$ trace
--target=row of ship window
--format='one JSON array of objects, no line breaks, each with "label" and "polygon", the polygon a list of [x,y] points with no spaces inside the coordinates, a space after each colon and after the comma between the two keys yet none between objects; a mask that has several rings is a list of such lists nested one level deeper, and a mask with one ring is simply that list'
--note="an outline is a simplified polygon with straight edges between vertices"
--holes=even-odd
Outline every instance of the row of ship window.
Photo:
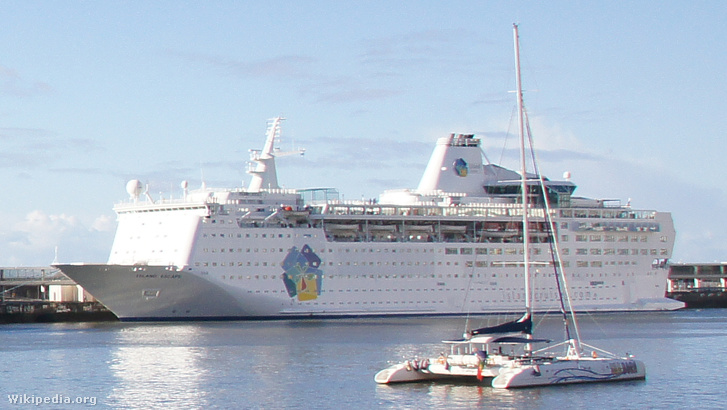
[{"label": "row of ship window", "polygon": [[[390,300],[388,301],[359,301],[317,302],[313,302],[314,305],[372,304],[404,304],[427,303],[446,303],[442,300],[436,301],[427,301],[415,300],[405,301]],[[500,299],[481,300],[470,300],[469,303],[490,303],[519,302],[523,301],[524,297],[522,293],[511,291],[507,289],[500,295]],[[597,292],[572,290],[570,295],[575,300],[615,300],[616,298],[599,296]],[[533,298],[535,302],[552,301],[560,300],[552,291],[549,295],[536,292]],[[285,290],[248,290],[247,293],[266,294],[285,294]],[[398,289],[392,289],[378,290],[370,289],[369,291],[373,293],[390,292],[398,292]],[[347,290],[338,290],[337,293],[355,292],[359,292],[358,288],[354,290],[349,289]],[[451,291],[452,289],[443,289],[431,289],[432,292],[438,291]],[[336,291],[328,291],[322,290],[321,293],[336,293]],[[312,302],[306,301],[298,303],[308,305]],[[498,291],[503,292],[503,289],[492,289],[492,291]],[[453,289],[455,291],[464,291],[464,289]],[[400,292],[407,292],[404,288]],[[415,292],[422,292],[418,288]],[[474,289],[478,291],[483,291],[482,289]],[[364,288],[361,292],[367,292]],[[422,289],[425,293],[428,289]],[[486,287],[484,291],[489,291]],[[409,292],[414,292],[410,288]]]},{"label": "row of ship window", "polygon": [[[436,262],[391,262],[387,261],[383,262],[379,261],[375,262],[352,262],[328,262],[328,266],[430,266],[460,266],[459,262],[444,262],[440,261]],[[236,262],[195,262],[195,266],[200,267],[232,267],[236,266],[241,267],[269,267],[281,266],[281,262],[251,261],[244,262],[240,261]],[[479,268],[505,268],[522,267],[524,262],[516,261],[465,261],[464,266],[470,268],[474,267]],[[617,266],[629,265],[634,266],[639,264],[635,261],[576,261],[576,267],[589,267]],[[571,266],[571,261],[562,261],[562,267],[567,268]],[[327,266],[324,261],[321,266]],[[552,266],[551,262],[548,266]]]},{"label": "row of ship window", "polygon": [[[618,235],[620,236],[612,235],[603,235],[593,234],[589,235],[585,234],[578,234],[574,236],[576,242],[625,242],[641,242],[643,243],[648,242],[648,235]],[[664,235],[660,235],[659,241],[664,243],[668,241],[668,236]],[[561,241],[569,241],[569,236],[567,235],[561,235]]]},{"label": "row of ship window", "polygon": [[[298,302],[298,304],[307,306],[311,305],[316,306],[334,306],[357,305],[394,305],[429,304],[443,304],[446,302],[441,300],[439,301],[388,301],[357,301],[353,302],[349,301],[329,302]],[[483,300],[471,300],[469,304],[486,304],[484,303],[499,304],[509,302],[515,303],[519,300],[502,299],[498,300],[497,299]],[[599,297],[594,294],[592,297],[572,297],[576,300],[598,300],[603,301],[616,300],[616,297]],[[544,301],[535,299],[536,303]],[[544,300],[547,301],[555,301],[555,299]]]},{"label": "row of ship window", "polygon": [[[627,219],[632,220],[655,220],[655,211],[637,211],[609,210],[563,209],[559,211],[560,217],[567,218]],[[348,214],[360,215],[360,212],[352,212],[349,208],[344,206],[331,208],[331,213],[338,215],[350,215]],[[205,223],[220,224],[236,224],[233,219],[218,219],[204,220]],[[488,211],[494,216],[508,215],[507,209],[489,209],[487,208],[483,211]],[[377,213],[374,215],[406,215],[406,211],[396,212],[396,208],[391,208],[390,212],[383,212]],[[441,215],[443,208],[437,208],[434,212],[426,213],[429,215]],[[242,214],[248,212],[250,208],[237,208],[237,213]],[[221,213],[227,214],[230,211],[225,211],[221,209]],[[188,208],[192,210],[198,208]],[[651,225],[658,225],[653,223]],[[261,204],[262,202],[256,203]]]},{"label": "row of ship window", "polygon": [[[322,274],[321,278],[326,280],[335,279],[353,279],[357,280],[364,279],[425,279],[430,278],[435,279],[480,278],[511,278],[510,274],[501,274],[499,275],[495,273],[486,275],[476,274],[463,275],[455,274],[404,274],[400,275],[392,274],[373,274],[353,275],[349,274],[329,275]],[[222,275],[221,280],[253,280],[266,280],[270,279],[275,280],[280,280],[282,273],[275,275],[260,274],[250,275]],[[619,272],[614,272],[608,273],[600,272],[597,277],[595,273],[574,273],[569,276],[576,278],[601,278],[631,276],[635,276],[634,272],[623,274]],[[610,287],[602,281],[591,281],[589,285],[594,286]],[[534,277],[553,277],[552,273],[543,274],[535,272]],[[514,279],[522,276],[522,274],[511,274]],[[437,286],[445,286],[446,282],[438,282]],[[497,282],[489,282],[490,286],[497,286]],[[574,289],[579,289],[582,287],[577,287]]]},{"label": "row of ship window", "polygon": [[[576,248],[574,255],[619,255],[624,256],[651,255],[668,256],[668,250],[665,248],[658,249],[614,248]],[[517,248],[444,248],[444,255],[472,255],[473,253],[477,255],[522,255],[524,250]],[[246,248],[244,253],[282,253],[287,252],[284,248]],[[203,248],[203,252],[208,253],[243,253],[243,248]],[[541,255],[544,251],[540,248],[533,248],[530,255]],[[560,252],[564,255],[570,255],[570,248],[563,248]],[[339,249],[337,253],[350,253],[350,248]],[[399,253],[412,253],[412,249],[408,248],[405,252],[401,249]],[[322,254],[327,253],[325,248],[318,252]],[[389,253],[388,248],[384,248],[382,253]],[[328,253],[334,253],[334,249],[328,249]],[[392,249],[390,253],[396,253],[397,249]],[[354,253],[359,253],[359,249],[354,249]],[[360,253],[366,253],[366,249],[362,249]],[[369,249],[370,253],[374,253],[374,249]],[[377,253],[382,251],[382,249],[376,249]],[[419,249],[415,249],[415,253],[419,253]],[[430,249],[429,253],[433,253],[434,249]],[[443,249],[439,249],[437,253],[441,253]],[[152,249],[152,253],[156,252]],[[427,253],[425,249],[423,253]]]},{"label": "row of ship window", "polygon": [[[580,242],[630,242],[648,242],[649,235],[622,235],[578,234],[575,237],[575,241]],[[301,237],[301,234],[264,233],[204,233],[203,238],[245,238],[250,239],[254,238],[259,239],[276,239],[297,237]],[[659,238],[660,242],[668,242],[668,236],[662,234]],[[566,242],[570,239],[569,235],[565,234],[561,236],[561,242]],[[314,234],[303,234],[302,237],[318,237]]]},{"label": "row of ship window", "polygon": [[607,219],[611,218],[628,219],[655,219],[655,211],[635,211],[631,210],[627,211],[621,210],[593,210],[577,209],[573,210],[563,209],[560,212],[560,217],[569,218],[573,217],[578,218],[603,218]]}]

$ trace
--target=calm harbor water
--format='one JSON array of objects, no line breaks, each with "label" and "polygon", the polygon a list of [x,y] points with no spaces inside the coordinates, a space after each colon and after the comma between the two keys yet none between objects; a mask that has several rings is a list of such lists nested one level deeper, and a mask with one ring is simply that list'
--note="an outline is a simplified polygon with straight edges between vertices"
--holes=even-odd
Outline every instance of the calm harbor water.
[{"label": "calm harbor water", "polygon": [[[565,386],[503,391],[484,386],[436,383],[384,386],[374,384],[373,375],[390,361],[420,355],[435,354],[442,350],[440,340],[461,336],[465,318],[405,318],[258,322],[41,324],[4,325],[0,327],[0,394],[0,408],[72,408],[95,407],[124,409],[171,408],[410,408],[442,407],[459,408],[671,408],[676,407],[725,408],[723,375],[727,373],[727,310],[718,309],[652,313],[580,315],[583,340],[615,353],[631,352],[647,364],[647,381]],[[559,339],[558,318],[550,315],[537,324],[537,334]],[[473,326],[487,325],[499,318],[472,318]]]}]

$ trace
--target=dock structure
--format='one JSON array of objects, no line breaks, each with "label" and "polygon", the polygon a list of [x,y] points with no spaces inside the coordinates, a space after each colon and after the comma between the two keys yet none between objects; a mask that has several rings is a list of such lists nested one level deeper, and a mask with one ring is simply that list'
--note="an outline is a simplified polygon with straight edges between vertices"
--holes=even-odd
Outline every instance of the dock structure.
[{"label": "dock structure", "polygon": [[52,267],[0,267],[0,323],[79,321],[91,321],[116,320],[115,316],[105,307],[59,270]]},{"label": "dock structure", "polygon": [[727,307],[727,261],[717,263],[672,263],[669,267],[668,283],[666,296],[685,303],[687,308]]},{"label": "dock structure", "polygon": [[0,267],[0,301],[35,300],[66,301],[84,301],[84,295],[78,296],[79,290],[78,285],[57,269],[50,267]]}]

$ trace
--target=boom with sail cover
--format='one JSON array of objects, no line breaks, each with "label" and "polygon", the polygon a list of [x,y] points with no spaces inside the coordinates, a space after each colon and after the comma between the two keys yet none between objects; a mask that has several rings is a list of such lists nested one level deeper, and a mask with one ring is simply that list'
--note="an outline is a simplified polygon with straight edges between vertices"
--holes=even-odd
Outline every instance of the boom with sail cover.
[{"label": "boom with sail cover", "polygon": [[526,334],[532,334],[532,320],[530,314],[526,313],[523,317],[515,321],[508,322],[495,326],[476,329],[470,332],[473,335],[500,334],[507,333],[515,333],[520,332]]}]

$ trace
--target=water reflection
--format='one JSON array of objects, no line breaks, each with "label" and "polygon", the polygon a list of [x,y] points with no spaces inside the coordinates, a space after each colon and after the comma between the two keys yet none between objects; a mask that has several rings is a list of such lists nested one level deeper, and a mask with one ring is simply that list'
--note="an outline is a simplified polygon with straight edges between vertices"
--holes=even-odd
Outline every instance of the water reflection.
[{"label": "water reflection", "polygon": [[[486,384],[481,385],[473,383],[457,384],[436,382],[434,383],[404,384],[398,385],[377,385],[376,390],[377,397],[382,404],[402,405],[407,408],[441,407],[464,408],[496,408],[500,409],[515,408],[536,408],[541,406],[540,390],[513,390],[495,389]],[[405,401],[416,397],[415,401],[409,403]]]},{"label": "water reflection", "polygon": [[201,408],[207,406],[207,399],[204,389],[200,389],[200,385],[206,376],[206,370],[203,364],[205,353],[204,348],[199,346],[200,328],[194,325],[176,325],[172,326],[148,325],[126,327],[118,333],[118,347],[113,350],[109,367],[116,382],[106,402],[115,408],[132,409],[160,408],[172,404],[183,404],[185,408]]}]

